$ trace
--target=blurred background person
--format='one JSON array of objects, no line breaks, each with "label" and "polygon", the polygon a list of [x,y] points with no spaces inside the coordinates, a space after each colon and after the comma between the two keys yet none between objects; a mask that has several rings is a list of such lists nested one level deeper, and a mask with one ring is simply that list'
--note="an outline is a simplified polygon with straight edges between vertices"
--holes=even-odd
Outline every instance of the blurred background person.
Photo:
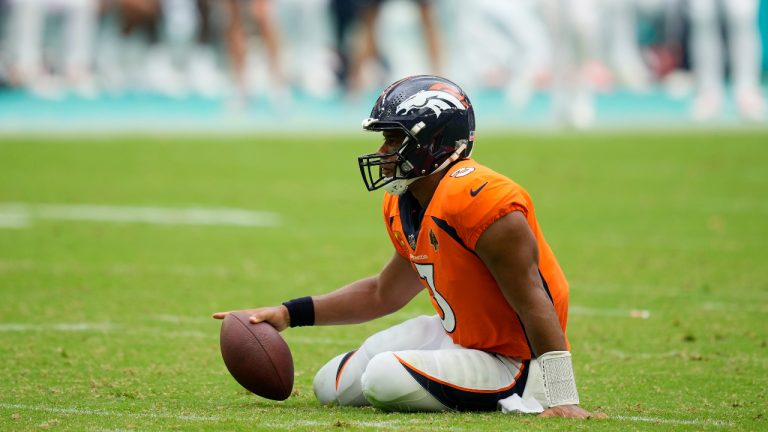
[{"label": "blurred background person", "polygon": [[328,4],[330,13],[333,41],[333,45],[337,58],[337,62],[335,68],[335,73],[338,81],[342,88],[347,88],[349,80],[350,56],[350,51],[349,47],[352,43],[350,34],[359,18],[360,4],[359,0],[330,0]]},{"label": "blurred background person", "polygon": [[215,39],[212,27],[211,9],[208,0],[120,0],[103,2],[97,63],[104,86],[115,93],[127,90],[141,90],[177,98],[186,97],[193,93],[210,99],[221,96],[226,88],[219,66],[214,44]]},{"label": "blurred background person", "polygon": [[551,70],[552,70],[552,107],[556,121],[563,126],[579,128],[588,128],[593,124],[596,116],[595,91],[607,89],[612,83],[612,77],[601,57],[601,38],[602,24],[599,0],[543,0],[545,13],[548,21],[553,47]]},{"label": "blurred background person", "polygon": [[[97,14],[97,0],[11,0],[7,6],[9,19],[6,31],[8,55],[8,79],[14,86],[25,86],[37,96],[45,98],[59,98],[64,90],[70,89],[82,96],[93,97],[95,93],[92,77],[92,47]],[[45,39],[47,28],[58,29],[58,37]],[[54,26],[50,23],[56,18],[60,20],[60,25]]]},{"label": "blurred background person", "polygon": [[690,40],[693,71],[696,79],[697,90],[692,109],[693,118],[701,122],[717,117],[721,112],[725,93],[724,80],[724,42],[721,36],[721,24],[725,24],[725,34],[727,43],[730,72],[734,95],[739,114],[746,120],[759,121],[764,117],[765,104],[760,85],[761,55],[762,50],[758,28],[757,16],[759,5],[759,0],[688,0],[688,9],[692,28]]},{"label": "blurred background person", "polygon": [[[403,58],[392,58],[382,51],[380,38],[384,37],[388,39],[394,36],[385,30],[380,32],[379,27],[383,8],[390,2],[386,0],[358,0],[357,11],[359,18],[359,36],[350,47],[350,52],[347,82],[347,91],[353,96],[369,87],[379,87],[383,81],[390,81],[390,75],[402,75],[422,73],[440,74],[442,63],[442,50],[438,25],[435,20],[435,14],[431,0],[411,0],[417,9],[421,32],[425,46],[429,70],[425,70],[401,72],[391,70],[395,61],[402,62]],[[406,5],[400,4],[400,11],[408,10]]]},{"label": "blurred background person", "polygon": [[165,58],[166,67],[170,67],[172,77],[180,87],[179,92],[185,95],[191,91],[200,96],[212,99],[224,95],[225,85],[216,57],[211,5],[209,0],[161,0],[162,32],[161,42],[165,49],[160,54],[161,58]]},{"label": "blurred background person", "polygon": [[279,0],[276,4],[276,18],[282,28],[291,30],[281,33],[281,57],[286,79],[291,88],[317,99],[327,99],[333,96],[338,88],[339,79],[335,72],[335,66],[339,64],[339,59],[334,51],[335,42],[332,28],[333,12],[330,0]]},{"label": "blurred background person", "polygon": [[102,15],[96,61],[102,87],[110,93],[121,93],[126,90],[143,90],[160,92],[160,94],[177,93],[177,85],[166,57],[160,50],[160,15],[161,9],[160,0],[103,0],[102,5]]},{"label": "blurred background person", "polygon": [[605,27],[604,39],[606,43],[606,56],[607,64],[613,72],[616,83],[621,85],[632,91],[647,91],[653,83],[650,69],[646,66],[643,56],[640,41],[638,35],[638,22],[642,0],[602,0]]},{"label": "blurred background person", "polygon": [[493,0],[478,0],[467,6],[468,10],[463,16],[461,26],[471,26],[483,22],[482,29],[478,29],[479,34],[474,35],[476,44],[485,48],[471,51],[468,61],[476,64],[488,63],[488,57],[494,54],[485,51],[489,50],[504,51],[504,55],[498,52],[497,67],[484,71],[486,84],[499,87],[503,91],[505,98],[516,110],[522,110],[527,106],[534,92],[550,80],[549,66],[552,60],[552,45],[537,0],[518,0],[509,2]]},{"label": "blurred background person", "polygon": [[9,49],[8,43],[5,37],[6,33],[6,19],[4,19],[9,13],[8,0],[0,0],[0,91],[9,85],[8,79],[8,65],[7,52]]},{"label": "blurred background person", "polygon": [[253,65],[249,65],[249,38],[246,20],[255,22],[258,31],[265,49],[271,81],[268,92],[269,99],[277,105],[288,103],[290,98],[290,94],[281,62],[280,43],[276,21],[273,13],[271,0],[227,0],[228,21],[226,34],[228,51],[235,81],[235,106],[244,107],[247,103],[251,90],[249,71]]}]

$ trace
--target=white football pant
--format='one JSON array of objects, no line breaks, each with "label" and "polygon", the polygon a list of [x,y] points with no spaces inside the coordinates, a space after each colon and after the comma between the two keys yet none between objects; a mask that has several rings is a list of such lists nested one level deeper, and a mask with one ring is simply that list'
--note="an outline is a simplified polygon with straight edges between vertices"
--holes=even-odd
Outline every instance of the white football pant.
[{"label": "white football pant", "polygon": [[368,338],[358,350],[337,356],[320,369],[314,380],[314,391],[321,404],[337,404],[345,406],[369,405],[388,411],[496,410],[498,401],[516,393],[522,396],[528,376],[527,362],[482,351],[464,348],[455,344],[445,332],[438,316],[420,316],[375,334]]}]

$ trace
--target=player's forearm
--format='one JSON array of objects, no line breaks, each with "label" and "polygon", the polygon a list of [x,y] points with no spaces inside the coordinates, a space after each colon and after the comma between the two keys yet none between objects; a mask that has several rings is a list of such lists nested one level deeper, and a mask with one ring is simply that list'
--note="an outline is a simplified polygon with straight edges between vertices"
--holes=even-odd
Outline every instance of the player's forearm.
[{"label": "player's forearm", "polygon": [[389,301],[383,301],[378,294],[378,282],[376,277],[372,276],[352,283],[327,294],[312,296],[315,310],[315,325],[350,324],[369,321],[393,312],[401,307]]},{"label": "player's forearm", "polygon": [[518,312],[524,327],[535,356],[538,356],[547,352],[556,351],[567,351],[568,349],[564,334],[561,327],[557,316],[551,303],[544,303],[521,308]]}]

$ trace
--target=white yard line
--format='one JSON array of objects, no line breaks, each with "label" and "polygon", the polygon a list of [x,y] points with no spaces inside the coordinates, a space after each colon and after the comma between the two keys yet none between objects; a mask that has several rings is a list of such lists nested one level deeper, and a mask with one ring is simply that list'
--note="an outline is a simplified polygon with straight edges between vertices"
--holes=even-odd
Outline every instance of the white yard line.
[{"label": "white yard line", "polygon": [[0,210],[0,228],[8,228],[15,229],[24,228],[28,227],[30,223],[29,216],[23,213],[11,212],[7,213]]},{"label": "white yard line", "polygon": [[212,422],[219,421],[221,418],[217,416],[207,416],[176,414],[154,413],[129,413],[116,411],[82,408],[71,408],[41,405],[12,404],[6,403],[0,403],[0,408],[11,410],[21,410],[45,412],[68,415],[83,415],[113,417],[143,418],[162,419],[169,419],[189,421],[197,421]]},{"label": "white yard line", "polygon": [[[96,409],[61,407],[56,406],[0,403],[0,409],[33,411],[67,415],[137,418],[166,419],[199,422],[216,422],[228,419],[218,416],[196,415],[183,414],[135,412],[135,413]],[[735,424],[728,421],[708,419],[697,419],[693,420],[681,419],[670,419],[639,416],[628,416],[616,415],[605,421],[614,420],[645,423],[696,426],[708,426],[731,427]],[[432,420],[420,420],[414,419],[406,421],[397,420],[389,421],[353,421],[346,422],[342,420],[342,424],[354,427],[369,427],[379,429],[411,429],[421,427],[433,427]],[[333,426],[331,421],[304,420],[280,422],[272,420],[266,422],[260,421],[261,426],[284,429],[298,426],[303,427],[324,427]],[[461,431],[466,429],[459,427],[452,427],[447,430]]]},{"label": "white yard line", "polygon": [[699,426],[711,426],[730,427],[734,425],[732,422],[727,421],[706,419],[698,420],[672,419],[657,418],[641,416],[624,416],[619,415],[610,418],[625,421],[661,424],[686,425]]},{"label": "white yard line", "polygon": [[255,227],[272,227],[280,225],[280,218],[276,213],[227,208],[190,207],[185,208],[145,207],[99,205],[37,204],[13,203],[0,203],[0,226],[4,226],[3,221],[10,227],[22,227],[37,219],[103,222],[138,223],[169,225],[213,225]]},{"label": "white yard line", "polygon": [[82,322],[78,323],[59,323],[43,324],[21,323],[0,323],[0,332],[32,332],[47,331],[78,332],[90,331],[103,332],[113,332],[119,330],[117,324],[113,323],[91,323]]},{"label": "white yard line", "polygon": [[[89,332],[152,335],[167,338],[184,338],[217,339],[219,335],[218,328],[207,331],[185,329],[176,327],[172,330],[161,328],[122,323],[106,322],[99,323],[77,322],[75,323],[54,323],[46,324],[24,323],[0,323],[0,333],[7,332],[44,332],[48,331],[69,332]],[[286,335],[285,339],[290,344],[313,345],[326,345],[350,347],[358,347],[364,339],[357,340],[337,338]],[[214,320],[210,319],[211,324],[217,324]]]},{"label": "white yard line", "polygon": [[649,310],[641,309],[626,309],[604,308],[598,308],[572,305],[569,308],[569,314],[573,315],[594,316],[606,316],[621,317],[645,319],[650,318],[651,314]]}]

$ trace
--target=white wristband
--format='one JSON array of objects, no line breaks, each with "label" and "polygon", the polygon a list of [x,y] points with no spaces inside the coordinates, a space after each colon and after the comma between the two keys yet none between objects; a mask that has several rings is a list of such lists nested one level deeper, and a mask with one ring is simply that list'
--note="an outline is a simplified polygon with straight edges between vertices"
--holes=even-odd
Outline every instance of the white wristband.
[{"label": "white wristband", "polygon": [[547,402],[549,407],[564,405],[580,404],[574,376],[570,351],[550,351],[538,357],[538,361],[541,367],[543,377],[544,389]]}]

